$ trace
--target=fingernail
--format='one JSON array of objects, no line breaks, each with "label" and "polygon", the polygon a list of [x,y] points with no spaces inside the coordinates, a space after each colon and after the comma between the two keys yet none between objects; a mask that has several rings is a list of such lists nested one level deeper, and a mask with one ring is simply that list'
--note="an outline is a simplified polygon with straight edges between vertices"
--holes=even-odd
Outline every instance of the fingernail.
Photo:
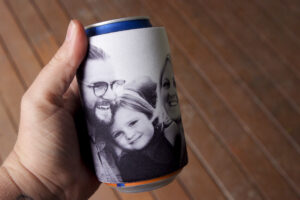
[{"label": "fingernail", "polygon": [[71,41],[72,37],[74,33],[75,24],[74,24],[73,20],[71,20],[68,26],[67,34],[66,37],[66,41]]}]

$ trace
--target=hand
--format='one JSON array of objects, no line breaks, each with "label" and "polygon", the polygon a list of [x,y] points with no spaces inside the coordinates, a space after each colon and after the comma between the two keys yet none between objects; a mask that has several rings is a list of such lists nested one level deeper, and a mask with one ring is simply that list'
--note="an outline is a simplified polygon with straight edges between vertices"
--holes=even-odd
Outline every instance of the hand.
[{"label": "hand", "polygon": [[7,176],[17,189],[20,195],[25,195],[35,199],[87,199],[97,188],[99,184],[94,174],[84,164],[80,155],[78,140],[74,122],[74,113],[79,100],[78,87],[75,78],[76,71],[86,52],[87,46],[87,39],[82,25],[77,20],[71,20],[65,41],[51,61],[44,67],[22,98],[21,107],[21,116],[17,141],[11,153],[1,168],[2,176]]}]

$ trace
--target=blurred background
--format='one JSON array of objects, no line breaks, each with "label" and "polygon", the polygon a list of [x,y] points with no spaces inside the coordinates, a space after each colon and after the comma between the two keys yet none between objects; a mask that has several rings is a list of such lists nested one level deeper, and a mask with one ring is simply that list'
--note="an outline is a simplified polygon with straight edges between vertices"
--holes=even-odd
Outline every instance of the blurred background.
[{"label": "blurred background", "polygon": [[149,16],[153,25],[166,27],[170,43],[181,106],[183,121],[188,145],[189,163],[175,181],[166,187],[150,192],[135,194],[121,194],[103,185],[90,199],[132,200],[198,199],[242,199],[271,199],[288,200],[299,199],[300,177],[300,50],[300,1],[294,0],[122,0],[0,0],[0,164],[6,158],[16,139],[17,135],[21,97],[41,69],[50,59],[63,41],[69,21],[73,18],[79,19],[84,25],[106,20],[130,16]]}]

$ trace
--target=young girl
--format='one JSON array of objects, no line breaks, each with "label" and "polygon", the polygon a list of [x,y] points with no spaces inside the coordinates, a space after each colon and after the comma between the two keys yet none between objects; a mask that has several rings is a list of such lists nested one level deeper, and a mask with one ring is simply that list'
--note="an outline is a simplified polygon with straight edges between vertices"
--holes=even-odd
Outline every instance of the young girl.
[{"label": "young girl", "polygon": [[115,146],[115,156],[123,181],[128,182],[143,180],[159,177],[175,171],[178,167],[175,162],[174,153],[174,148],[165,137],[162,129],[153,115],[154,109],[152,105],[136,92],[128,90],[125,90],[123,94],[117,98],[117,105],[113,116],[113,122],[111,126],[110,133],[112,139]]},{"label": "young girl", "polygon": [[187,162],[187,158],[186,145],[184,137],[180,111],[178,98],[176,90],[176,85],[175,78],[173,72],[171,59],[169,55],[167,55],[161,72],[159,86],[159,93],[160,95],[158,99],[160,100],[158,103],[161,108],[160,110],[161,114],[160,116],[160,120],[163,124],[164,130],[164,134],[167,139],[175,148],[176,153],[174,153],[178,155],[178,161],[180,166],[183,167]]}]

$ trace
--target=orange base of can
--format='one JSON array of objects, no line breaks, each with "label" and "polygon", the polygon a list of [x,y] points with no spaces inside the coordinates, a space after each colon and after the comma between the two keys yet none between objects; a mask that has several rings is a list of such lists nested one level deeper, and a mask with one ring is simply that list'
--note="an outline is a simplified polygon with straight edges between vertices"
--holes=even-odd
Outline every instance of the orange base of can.
[{"label": "orange base of can", "polygon": [[166,185],[172,182],[179,173],[180,173],[181,169],[170,174],[156,178],[143,181],[134,182],[124,183],[105,183],[105,184],[118,190],[118,191],[130,193],[143,192],[152,190],[157,189]]}]

